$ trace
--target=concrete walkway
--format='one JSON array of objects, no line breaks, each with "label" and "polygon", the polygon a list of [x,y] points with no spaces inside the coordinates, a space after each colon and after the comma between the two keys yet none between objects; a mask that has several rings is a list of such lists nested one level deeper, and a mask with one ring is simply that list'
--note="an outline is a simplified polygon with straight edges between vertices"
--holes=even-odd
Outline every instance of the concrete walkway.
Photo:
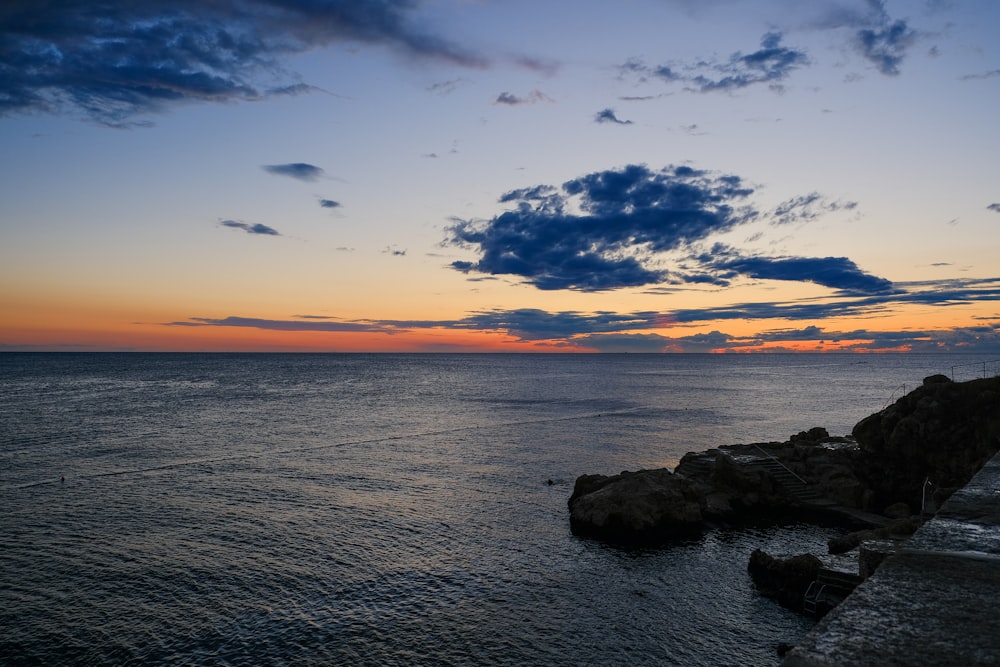
[{"label": "concrete walkway", "polygon": [[885,666],[1000,665],[1000,473],[1000,454],[996,455],[963,489],[955,493],[940,509],[934,518],[921,527],[896,554],[888,559],[840,605],[828,614],[786,657],[781,667]]}]

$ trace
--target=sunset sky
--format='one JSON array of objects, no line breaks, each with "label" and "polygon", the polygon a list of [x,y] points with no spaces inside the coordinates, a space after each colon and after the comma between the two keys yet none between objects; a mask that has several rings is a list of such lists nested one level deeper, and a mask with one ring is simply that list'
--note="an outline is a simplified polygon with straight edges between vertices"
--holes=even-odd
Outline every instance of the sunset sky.
[{"label": "sunset sky", "polygon": [[0,15],[0,350],[359,351],[546,351],[673,352],[823,350],[1000,352],[1000,3],[993,0],[378,0],[88,0],[5,0]]}]

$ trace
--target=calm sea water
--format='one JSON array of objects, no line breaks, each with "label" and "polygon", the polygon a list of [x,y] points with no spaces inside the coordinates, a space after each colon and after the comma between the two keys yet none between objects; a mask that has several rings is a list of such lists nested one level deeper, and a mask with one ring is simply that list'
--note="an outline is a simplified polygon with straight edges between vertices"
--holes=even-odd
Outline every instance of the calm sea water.
[{"label": "calm sea water", "polygon": [[[756,596],[744,569],[750,552],[758,546],[779,554],[824,549],[830,531],[803,525],[710,531],[700,539],[659,550],[622,550],[570,535],[566,502],[577,475],[674,464],[685,452],[740,442],[778,440],[817,425],[839,435],[928,376],[982,358],[923,355],[850,356],[798,355],[352,355],[22,354],[0,354],[0,658],[4,664],[291,664],[398,665],[776,664],[776,643],[797,641],[810,622]],[[976,365],[956,370],[974,377]]]}]

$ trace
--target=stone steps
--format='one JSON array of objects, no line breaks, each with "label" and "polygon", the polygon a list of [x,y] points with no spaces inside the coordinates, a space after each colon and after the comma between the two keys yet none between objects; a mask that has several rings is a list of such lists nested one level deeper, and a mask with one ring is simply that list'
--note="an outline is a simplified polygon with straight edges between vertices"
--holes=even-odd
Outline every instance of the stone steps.
[{"label": "stone steps", "polygon": [[762,458],[752,462],[747,466],[765,472],[780,488],[794,500],[802,504],[813,505],[825,505],[833,503],[817,492],[815,488],[802,480],[776,460]]}]

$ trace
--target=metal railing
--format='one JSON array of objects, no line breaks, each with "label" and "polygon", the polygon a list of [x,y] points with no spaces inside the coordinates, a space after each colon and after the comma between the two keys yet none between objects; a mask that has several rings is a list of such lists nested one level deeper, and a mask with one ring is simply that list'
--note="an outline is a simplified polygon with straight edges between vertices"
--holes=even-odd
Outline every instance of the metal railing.
[{"label": "metal railing", "polygon": [[[974,362],[952,365],[950,368],[950,377],[952,381],[959,381],[956,372],[962,369],[976,369],[974,373],[966,372],[962,373],[964,379],[969,379],[968,375],[972,374],[974,379],[985,379],[991,377],[1000,376],[1000,359],[995,359],[978,362]],[[893,389],[888,400],[883,408],[887,407],[893,403],[897,398],[907,394],[907,388],[905,384]]]},{"label": "metal railing", "polygon": [[907,393],[905,384],[904,384],[894,388],[888,400],[883,408],[884,409],[893,403],[897,397],[897,392],[899,392],[899,396],[903,396]]},{"label": "metal railing", "polygon": [[768,458],[772,460],[782,467],[786,471],[805,485],[810,485],[807,481],[803,479],[786,466],[774,455],[768,452],[758,445],[754,443],[754,447],[762,453]]},{"label": "metal railing", "polygon": [[984,379],[990,377],[1000,375],[1000,359],[996,359],[979,362],[974,362],[955,365],[951,366],[951,380],[956,381],[956,369],[974,367],[982,370],[974,377]]}]

